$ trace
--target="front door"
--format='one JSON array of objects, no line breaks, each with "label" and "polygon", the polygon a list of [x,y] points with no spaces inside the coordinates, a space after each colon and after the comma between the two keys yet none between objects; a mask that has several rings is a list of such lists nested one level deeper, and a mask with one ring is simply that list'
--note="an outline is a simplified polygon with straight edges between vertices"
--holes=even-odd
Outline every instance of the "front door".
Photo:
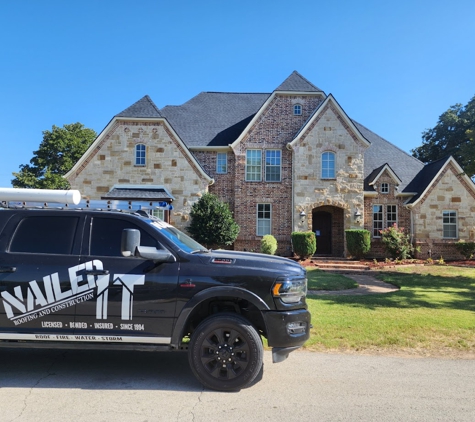
[{"label": "front door", "polygon": [[312,229],[316,235],[317,248],[316,251],[317,254],[327,255],[331,255],[332,251],[332,214],[328,212],[320,211],[313,213],[312,220]]}]

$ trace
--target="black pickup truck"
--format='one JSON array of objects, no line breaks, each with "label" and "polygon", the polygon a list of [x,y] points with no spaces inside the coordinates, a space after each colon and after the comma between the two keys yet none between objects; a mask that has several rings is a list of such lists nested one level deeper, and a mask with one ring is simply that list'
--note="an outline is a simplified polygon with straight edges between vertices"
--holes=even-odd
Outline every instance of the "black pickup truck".
[{"label": "black pickup truck", "polygon": [[300,265],[288,259],[261,254],[219,250],[208,250],[180,231],[158,219],[140,213],[85,209],[56,209],[10,208],[0,206],[0,347],[94,348],[187,351],[192,371],[202,384],[209,388],[225,391],[237,390],[253,383],[263,367],[262,335],[272,349],[274,363],[284,360],[292,350],[299,348],[309,337],[310,317],[305,300],[307,288],[306,272]]}]

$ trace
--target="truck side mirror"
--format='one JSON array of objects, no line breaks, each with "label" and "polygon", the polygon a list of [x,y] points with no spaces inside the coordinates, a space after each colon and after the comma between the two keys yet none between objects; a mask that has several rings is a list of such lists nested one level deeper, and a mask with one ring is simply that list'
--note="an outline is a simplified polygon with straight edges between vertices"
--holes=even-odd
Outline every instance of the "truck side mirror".
[{"label": "truck side mirror", "polygon": [[127,228],[122,231],[121,244],[121,250],[122,256],[126,257],[135,256],[137,249],[140,245],[140,230]]}]

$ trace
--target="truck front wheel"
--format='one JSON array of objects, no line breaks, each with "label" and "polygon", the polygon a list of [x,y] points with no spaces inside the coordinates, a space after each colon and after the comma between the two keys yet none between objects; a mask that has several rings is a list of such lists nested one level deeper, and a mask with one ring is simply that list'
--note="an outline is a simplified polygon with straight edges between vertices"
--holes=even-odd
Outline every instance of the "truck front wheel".
[{"label": "truck front wheel", "polygon": [[238,315],[230,314],[216,314],[206,319],[198,325],[191,338],[188,357],[191,369],[196,377],[204,386],[214,390],[227,391],[235,391],[250,385],[260,373],[263,363],[263,348],[261,338],[250,322]]}]

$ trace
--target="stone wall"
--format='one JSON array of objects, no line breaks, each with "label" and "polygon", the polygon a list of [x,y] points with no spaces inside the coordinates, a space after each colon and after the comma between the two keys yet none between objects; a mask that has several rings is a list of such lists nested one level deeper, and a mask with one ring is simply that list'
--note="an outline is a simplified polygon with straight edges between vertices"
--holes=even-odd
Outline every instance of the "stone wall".
[{"label": "stone wall", "polygon": [[[199,171],[188,154],[174,137],[167,125],[162,122],[146,122],[120,121],[114,122],[101,136],[100,141],[93,150],[89,152],[83,164],[69,179],[72,188],[80,190],[84,197],[91,199],[99,199],[111,190],[115,184],[132,185],[157,185],[164,186],[174,197],[173,205],[174,209],[171,214],[170,223],[182,229],[187,225],[192,204],[200,198],[202,194],[208,191],[208,182]],[[139,143],[144,144],[146,148],[146,164],[142,166],[135,166],[135,146]]]},{"label": "stone wall", "polygon": [[[362,228],[362,222],[355,221],[354,214],[358,209],[362,214],[364,205],[363,191],[364,169],[364,151],[366,146],[356,139],[350,128],[344,122],[336,109],[330,103],[319,114],[297,145],[294,146],[294,192],[292,218],[292,231],[312,230],[312,210],[318,207],[331,206],[343,210],[343,222],[339,240],[340,244],[344,244],[344,230],[351,228]],[[335,163],[336,175],[335,179],[321,179],[321,155],[327,151],[335,153]],[[302,210],[306,213],[306,219],[302,227],[299,215]]]},{"label": "stone wall", "polygon": [[[423,259],[430,257],[438,260],[441,256],[445,259],[459,259],[463,257],[455,250],[454,243],[460,240],[475,241],[475,192],[467,185],[467,181],[460,175],[454,165],[450,162],[426,194],[413,209],[414,217],[414,231],[416,239],[416,245],[422,250],[417,256]],[[442,211],[457,211],[458,237],[454,239],[444,239]]]}]

